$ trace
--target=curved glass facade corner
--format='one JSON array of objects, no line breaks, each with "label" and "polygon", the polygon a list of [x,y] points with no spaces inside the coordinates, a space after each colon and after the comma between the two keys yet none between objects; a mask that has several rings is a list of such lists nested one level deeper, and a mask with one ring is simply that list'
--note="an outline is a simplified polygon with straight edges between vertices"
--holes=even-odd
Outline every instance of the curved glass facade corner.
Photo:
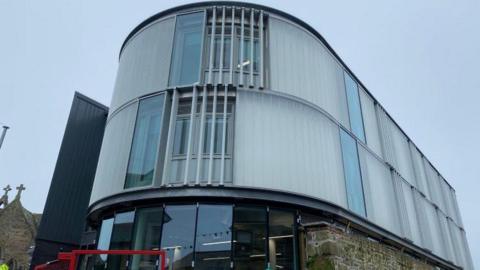
[{"label": "curved glass facade corner", "polygon": [[[111,107],[90,202],[92,207],[106,200],[137,192],[185,188],[185,195],[190,187],[241,188],[293,194],[328,203],[346,212],[420,248],[423,256],[469,269],[473,269],[454,190],[314,29],[290,15],[265,7],[248,4],[208,2],[190,5],[165,12],[150,19],[131,34],[122,49]],[[169,250],[170,262],[182,269],[194,266],[198,269],[226,269],[232,265],[246,265],[244,269],[259,269],[269,263],[294,268],[297,254],[294,238],[284,237],[297,222],[271,210],[266,216],[251,208],[207,205],[174,206],[148,207],[136,211],[128,242],[130,247],[150,249],[163,248]],[[278,237],[275,244],[285,250],[285,257],[272,258],[268,237]],[[112,223],[110,239],[102,232],[99,244],[114,243],[116,223]],[[205,230],[216,228],[229,233],[211,240]],[[133,265],[152,265],[152,258],[139,257],[132,260]],[[214,223],[202,223],[205,215],[224,217]],[[268,226],[273,219],[284,223],[277,228]],[[110,217],[102,217],[104,228],[109,228]],[[155,230],[144,226],[150,222],[156,224]],[[234,233],[244,227],[249,233]],[[157,238],[170,230],[170,236]],[[166,217],[173,218],[169,225]]]}]

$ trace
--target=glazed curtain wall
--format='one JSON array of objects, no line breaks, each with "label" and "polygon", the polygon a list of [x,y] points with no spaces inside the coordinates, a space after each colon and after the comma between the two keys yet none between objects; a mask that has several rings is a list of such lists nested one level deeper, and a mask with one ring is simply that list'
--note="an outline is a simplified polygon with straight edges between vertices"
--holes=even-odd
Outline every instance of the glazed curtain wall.
[{"label": "glazed curtain wall", "polygon": [[[216,204],[201,204],[168,204],[164,206],[134,209],[130,211],[118,212],[112,217],[104,219],[99,230],[99,248],[123,250],[130,249],[145,249],[149,250],[161,248],[167,252],[167,270],[205,269],[214,270],[233,269],[280,269],[293,270],[298,269],[298,252],[296,226],[296,214],[294,210],[272,208],[265,206]],[[97,269],[110,269],[114,270],[125,269],[137,270],[142,269],[155,269],[157,257],[149,256],[102,256],[83,259],[91,262],[82,261],[82,265],[90,265]]]}]

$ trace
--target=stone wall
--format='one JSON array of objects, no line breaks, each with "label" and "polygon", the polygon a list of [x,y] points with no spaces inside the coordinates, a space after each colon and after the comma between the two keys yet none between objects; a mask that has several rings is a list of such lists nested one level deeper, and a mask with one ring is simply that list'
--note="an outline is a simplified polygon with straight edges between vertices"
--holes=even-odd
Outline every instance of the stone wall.
[{"label": "stone wall", "polygon": [[308,228],[305,233],[306,248],[305,250],[307,259],[304,263],[304,267],[309,270],[352,269],[402,269],[429,270],[436,269],[435,267],[419,260],[394,248],[376,241],[358,233],[351,232],[347,233],[341,229],[326,225],[313,228]]}]

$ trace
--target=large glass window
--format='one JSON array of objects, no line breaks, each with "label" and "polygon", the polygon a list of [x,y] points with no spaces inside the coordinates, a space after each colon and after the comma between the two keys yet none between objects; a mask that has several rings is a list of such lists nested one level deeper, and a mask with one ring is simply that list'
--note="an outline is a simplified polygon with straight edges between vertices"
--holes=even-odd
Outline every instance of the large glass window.
[{"label": "large glass window", "polygon": [[[134,220],[135,212],[116,213],[112,233],[110,245],[110,250],[127,250],[131,249],[132,232]],[[108,261],[107,265],[108,269],[116,270],[127,269],[127,264],[128,256],[120,256],[115,255],[111,256],[108,256]]]},{"label": "large glass window", "polygon": [[139,104],[135,129],[128,167],[125,185],[125,188],[138,187],[150,185],[152,184],[156,159],[159,148],[159,141],[162,119],[162,115],[164,103],[164,95],[159,95],[153,97],[141,100]]},{"label": "large glass window", "polygon": [[234,233],[234,265],[236,270],[262,270],[266,268],[266,239],[267,235],[266,228],[267,220],[266,209],[262,207],[235,207],[234,214],[234,223],[233,227]]},{"label": "large glass window", "polygon": [[231,230],[232,222],[232,205],[200,205],[198,211],[197,229],[196,233],[195,268],[202,269],[217,270],[230,269],[232,236]]},{"label": "large glass window", "polygon": [[346,89],[347,102],[348,106],[350,122],[351,130],[359,139],[365,142],[365,137],[364,130],[363,119],[357,83],[353,79],[348,73],[344,72],[345,85]]},{"label": "large glass window", "polygon": [[173,53],[171,63],[169,84],[172,86],[189,85],[199,82],[202,41],[203,40],[202,36],[204,25],[204,12],[198,12],[196,13],[187,14],[177,16],[176,22],[174,43],[173,48]]},{"label": "large glass window", "polygon": [[[212,141],[213,123],[213,111],[212,100],[208,100],[206,111],[204,127],[202,131],[200,131],[201,114],[202,101],[197,103],[197,111],[194,115],[191,152],[194,162],[190,162],[189,175],[189,179],[196,175],[196,162],[199,157],[203,159],[200,175],[202,181],[207,180],[208,174],[210,147]],[[174,134],[172,159],[171,174],[171,182],[183,183],[188,146],[188,139],[190,126],[191,112],[191,101],[180,102],[178,108]],[[224,120],[223,115],[224,104],[223,100],[217,100],[217,104],[215,118],[215,128],[213,142],[213,163],[212,180],[218,182],[220,177],[220,163],[222,151],[223,129]],[[232,142],[231,138],[233,135],[232,130],[233,122],[233,102],[227,103],[227,113],[225,151],[226,167],[230,165],[232,157]],[[202,150],[202,154],[198,156],[198,145],[200,138],[200,133],[203,132]],[[225,179],[229,179],[228,172],[227,167]]]},{"label": "large glass window", "polygon": [[357,145],[355,140],[347,133],[343,130],[340,130],[340,134],[343,162],[344,172],[346,184],[347,198],[349,208],[354,212],[360,215],[365,217],[366,213],[364,199],[363,187],[359,163]]},{"label": "large glass window", "polygon": [[271,269],[296,269],[295,264],[296,266],[295,238],[294,213],[280,210],[269,210],[269,260]]},{"label": "large glass window", "polygon": [[[132,248],[135,250],[155,250],[160,248],[160,240],[163,216],[163,207],[157,208],[147,208],[138,210],[136,214],[135,228],[134,230],[133,239],[134,239]],[[131,266],[131,270],[156,270],[157,268],[156,264],[158,257],[154,256],[138,255],[134,255],[132,259]]]},{"label": "large glass window", "polygon": [[195,227],[196,215],[196,205],[176,205],[174,206],[167,206],[165,209],[163,219],[163,228],[162,233],[161,246],[167,253],[167,270],[181,270],[192,269],[194,246]]}]

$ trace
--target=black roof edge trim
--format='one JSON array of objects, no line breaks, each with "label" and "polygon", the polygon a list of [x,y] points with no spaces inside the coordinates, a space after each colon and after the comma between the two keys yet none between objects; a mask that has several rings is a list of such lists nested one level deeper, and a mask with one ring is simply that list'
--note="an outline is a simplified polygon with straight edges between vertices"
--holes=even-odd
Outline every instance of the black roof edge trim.
[{"label": "black roof edge trim", "polygon": [[177,186],[179,187],[156,188],[137,190],[114,195],[104,198],[90,205],[87,212],[87,220],[91,221],[97,218],[105,210],[119,205],[129,209],[135,206],[145,206],[145,201],[177,199],[195,200],[213,198],[227,200],[240,200],[244,202],[253,201],[259,201],[298,206],[300,208],[326,212],[333,215],[339,220],[344,220],[353,222],[358,230],[374,235],[382,237],[397,245],[404,247],[428,259],[434,264],[451,269],[462,269],[453,263],[432,253],[424,248],[418,246],[408,240],[398,236],[366,219],[342,207],[330,202],[308,196],[282,191],[272,190],[257,188],[226,186],[221,187],[203,186]]},{"label": "black roof edge trim", "polygon": [[[292,15],[280,10],[266,6],[247,2],[229,1],[202,1],[193,3],[186,4],[170,8],[153,15],[138,25],[128,34],[121,47],[119,54],[119,59],[128,41],[138,32],[146,26],[155,21],[167,15],[183,10],[201,7],[222,6],[232,6],[245,7],[263,10],[269,12],[277,14],[298,24],[316,36],[327,48],[342,65],[342,66],[370,96],[380,107],[384,108],[380,102],[376,98],[346,64],[320,33],[304,21]],[[418,146],[411,139],[403,129],[389,113],[388,111],[384,109],[386,114],[423,156],[425,156]],[[446,184],[456,192],[454,188],[443,176],[437,168],[433,165],[429,159],[427,160],[442,178]]]},{"label": "black roof edge trim", "polygon": [[87,96],[77,91],[75,91],[74,94],[74,98],[78,98],[83,100],[91,104],[100,108],[100,109],[105,110],[108,114],[109,108],[109,107]]}]

